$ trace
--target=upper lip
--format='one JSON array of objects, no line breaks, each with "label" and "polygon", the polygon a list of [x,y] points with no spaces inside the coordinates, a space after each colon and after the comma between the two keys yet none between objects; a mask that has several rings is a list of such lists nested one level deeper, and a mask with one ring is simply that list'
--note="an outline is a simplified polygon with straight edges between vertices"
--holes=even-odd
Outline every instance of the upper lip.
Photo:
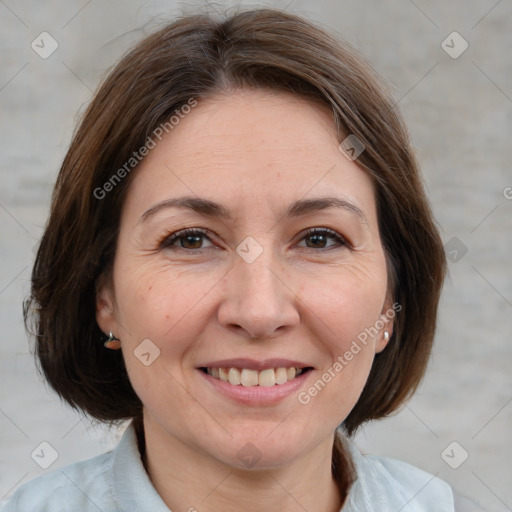
[{"label": "upper lip", "polygon": [[227,359],[211,361],[208,361],[197,366],[199,368],[237,368],[257,370],[261,371],[262,370],[272,368],[281,368],[279,367],[289,368],[293,367],[298,368],[312,368],[312,365],[311,365],[295,360],[280,358],[272,358],[258,361],[253,359],[245,358],[234,358],[232,359]]}]

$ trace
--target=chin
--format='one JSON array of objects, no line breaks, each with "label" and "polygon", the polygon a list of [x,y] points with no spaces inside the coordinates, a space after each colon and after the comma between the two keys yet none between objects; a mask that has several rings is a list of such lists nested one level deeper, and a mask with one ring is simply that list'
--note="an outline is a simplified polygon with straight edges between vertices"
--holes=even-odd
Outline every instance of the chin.
[{"label": "chin", "polygon": [[263,426],[261,421],[245,426],[241,424],[236,432],[230,432],[234,436],[228,439],[224,438],[224,445],[216,441],[210,448],[210,453],[223,463],[232,467],[245,470],[268,470],[284,466],[293,462],[309,449],[313,449],[315,445],[314,437],[304,429],[302,433],[295,429],[291,429],[284,421],[279,427],[277,422]]}]

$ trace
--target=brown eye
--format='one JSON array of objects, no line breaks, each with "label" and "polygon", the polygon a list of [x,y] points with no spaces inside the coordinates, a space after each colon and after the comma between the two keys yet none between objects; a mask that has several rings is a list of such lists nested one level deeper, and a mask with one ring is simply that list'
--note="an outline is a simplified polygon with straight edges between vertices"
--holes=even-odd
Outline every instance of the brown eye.
[{"label": "brown eye", "polygon": [[206,230],[196,229],[188,229],[179,231],[166,238],[162,243],[161,246],[169,249],[170,247],[180,249],[190,250],[190,251],[202,249],[206,247],[201,247],[205,239],[209,240],[206,234]]},{"label": "brown eye", "polygon": [[181,247],[189,249],[199,249],[202,243],[202,236],[204,235],[186,235],[181,237],[180,236],[181,246]]},{"label": "brown eye", "polygon": [[301,240],[311,240],[311,245],[306,242],[308,248],[319,249],[331,248],[334,244],[326,245],[329,238],[333,239],[337,242],[336,246],[346,246],[347,244],[345,240],[336,232],[326,228],[312,228],[307,230]]}]

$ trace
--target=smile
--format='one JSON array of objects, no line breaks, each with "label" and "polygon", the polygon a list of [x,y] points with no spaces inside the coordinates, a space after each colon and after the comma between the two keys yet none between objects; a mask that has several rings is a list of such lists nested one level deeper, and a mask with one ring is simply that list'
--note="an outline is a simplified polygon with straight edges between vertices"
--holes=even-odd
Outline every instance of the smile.
[{"label": "smile", "polygon": [[248,387],[260,386],[263,387],[270,387],[276,385],[282,385],[294,379],[303,373],[308,371],[310,368],[281,367],[275,368],[269,368],[258,371],[253,369],[229,367],[231,368],[213,368],[207,367],[200,370],[216,379],[230,384],[234,386],[242,385]]}]

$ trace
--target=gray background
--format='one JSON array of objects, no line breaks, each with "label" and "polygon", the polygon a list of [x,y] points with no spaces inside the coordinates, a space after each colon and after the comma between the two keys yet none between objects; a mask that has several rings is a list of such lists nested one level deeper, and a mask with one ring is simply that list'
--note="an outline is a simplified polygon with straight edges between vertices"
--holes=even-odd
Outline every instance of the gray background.
[{"label": "gray background", "polygon": [[[425,380],[411,402],[393,417],[369,425],[357,435],[358,446],[367,451],[403,459],[441,477],[491,511],[512,510],[512,393],[511,374],[512,290],[511,253],[512,201],[511,141],[512,127],[512,2],[508,0],[435,1],[417,0],[342,0],[338,1],[290,0],[245,5],[271,5],[297,12],[336,32],[363,51],[387,80],[405,116],[424,174],[425,180],[450,258],[450,274],[443,293],[435,350]],[[2,64],[0,71],[0,251],[0,501],[21,484],[44,472],[30,456],[43,440],[51,443],[59,456],[46,472],[111,449],[121,432],[108,432],[100,425],[91,425],[62,403],[36,373],[22,321],[21,303],[28,291],[33,252],[44,226],[53,183],[72,134],[77,112],[81,111],[107,68],[134,42],[175,14],[192,12],[204,2],[66,0],[45,2],[0,0],[0,41]],[[42,59],[31,47],[31,43],[42,32],[47,30],[60,46],[48,59]],[[456,30],[470,46],[457,58],[450,57],[441,43]],[[469,458],[455,470],[440,455],[453,440],[459,443],[448,450],[446,459],[454,467],[468,452]],[[464,47],[453,36],[444,43],[457,52]],[[235,3],[211,3],[218,9]]]}]

